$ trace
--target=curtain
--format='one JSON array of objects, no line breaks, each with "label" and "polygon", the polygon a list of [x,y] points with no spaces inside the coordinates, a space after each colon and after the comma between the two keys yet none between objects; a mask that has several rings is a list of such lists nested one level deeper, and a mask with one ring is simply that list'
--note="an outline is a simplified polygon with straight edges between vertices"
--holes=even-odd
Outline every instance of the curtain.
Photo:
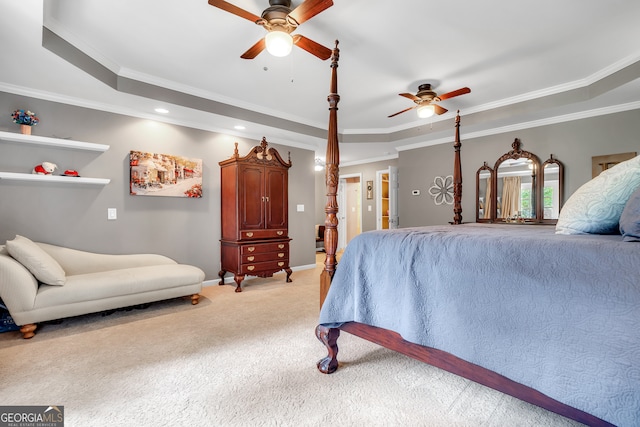
[{"label": "curtain", "polygon": [[491,186],[491,182],[490,178],[487,178],[486,191],[484,202],[484,207],[483,218],[488,220],[491,216],[492,203],[491,196],[492,191]]},{"label": "curtain", "polygon": [[521,177],[503,177],[502,200],[502,207],[501,218],[507,218],[514,217],[519,210],[520,203]]}]

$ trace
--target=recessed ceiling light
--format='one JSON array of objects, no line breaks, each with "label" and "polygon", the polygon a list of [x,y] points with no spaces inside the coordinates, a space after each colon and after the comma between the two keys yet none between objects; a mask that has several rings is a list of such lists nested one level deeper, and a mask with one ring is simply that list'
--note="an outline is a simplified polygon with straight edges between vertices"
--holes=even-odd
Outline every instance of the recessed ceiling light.
[{"label": "recessed ceiling light", "polygon": [[154,110],[158,113],[165,114],[169,113],[169,110],[168,110],[164,108],[157,108]]},{"label": "recessed ceiling light", "polygon": [[245,126],[241,125],[238,125],[234,126],[234,129],[239,130],[245,130],[246,128]]}]

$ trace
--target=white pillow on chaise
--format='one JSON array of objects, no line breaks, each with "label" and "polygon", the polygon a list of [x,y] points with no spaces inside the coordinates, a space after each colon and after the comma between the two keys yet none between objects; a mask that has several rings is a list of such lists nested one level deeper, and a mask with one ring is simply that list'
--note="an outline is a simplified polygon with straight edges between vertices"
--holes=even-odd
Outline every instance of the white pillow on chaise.
[{"label": "white pillow on chaise", "polygon": [[29,239],[20,235],[16,235],[15,239],[6,241],[6,248],[9,254],[31,272],[35,276],[37,280],[45,284],[61,286],[65,284],[66,278],[66,273],[59,263],[35,243]]}]

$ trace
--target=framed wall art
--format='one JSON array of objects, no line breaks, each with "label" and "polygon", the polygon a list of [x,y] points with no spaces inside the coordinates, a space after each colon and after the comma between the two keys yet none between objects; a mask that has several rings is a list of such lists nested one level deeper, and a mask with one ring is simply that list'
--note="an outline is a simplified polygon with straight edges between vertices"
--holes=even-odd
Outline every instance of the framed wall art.
[{"label": "framed wall art", "polygon": [[190,158],[174,155],[145,152],[132,150],[129,155],[130,171],[130,194],[138,196],[157,196],[202,198],[202,159]]}]

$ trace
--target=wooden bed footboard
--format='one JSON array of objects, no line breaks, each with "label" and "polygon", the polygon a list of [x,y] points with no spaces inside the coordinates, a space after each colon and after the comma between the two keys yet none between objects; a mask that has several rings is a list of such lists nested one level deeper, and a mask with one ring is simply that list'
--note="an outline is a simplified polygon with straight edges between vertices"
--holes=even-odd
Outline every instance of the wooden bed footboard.
[{"label": "wooden bed footboard", "polygon": [[512,396],[524,401],[593,427],[615,427],[614,425],[592,415],[557,401],[534,389],[516,382],[510,379],[478,365],[472,364],[451,354],[434,348],[421,346],[404,340],[398,333],[388,330],[356,322],[348,322],[337,328],[329,328],[319,324],[316,328],[316,337],[327,347],[328,355],[317,362],[318,371],[329,375],[338,369],[339,363],[337,358],[338,350],[337,343],[341,330],[433,366]]}]

